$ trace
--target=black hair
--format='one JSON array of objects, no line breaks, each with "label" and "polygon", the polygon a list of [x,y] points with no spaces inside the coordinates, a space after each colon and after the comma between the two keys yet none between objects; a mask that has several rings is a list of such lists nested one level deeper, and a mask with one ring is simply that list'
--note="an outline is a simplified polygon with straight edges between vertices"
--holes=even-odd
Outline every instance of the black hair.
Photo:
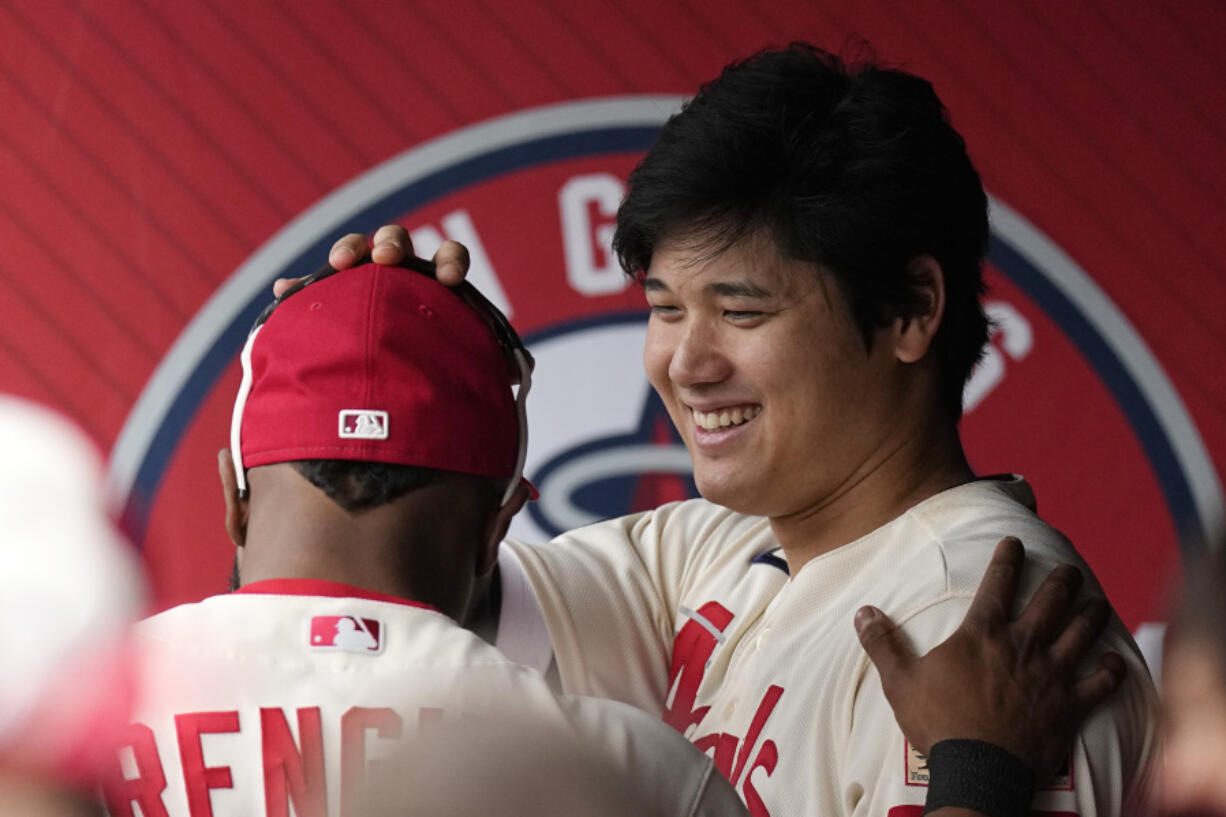
[{"label": "black hair", "polygon": [[365,461],[317,459],[291,461],[295,470],[344,509],[352,513],[378,507],[412,491],[436,481],[442,472],[429,468]]},{"label": "black hair", "polygon": [[785,257],[821,265],[833,275],[869,348],[873,329],[921,307],[908,268],[911,260],[928,253],[941,265],[947,304],[934,342],[943,404],[955,418],[961,415],[963,387],[988,338],[988,322],[980,302],[984,290],[981,267],[988,240],[987,199],[965,145],[929,82],[903,71],[882,66],[869,57],[848,61],[803,42],[782,49],[766,50],[728,66],[666,123],[658,139],[629,177],[628,193],[619,210],[613,247],[625,272],[638,277],[649,267],[654,249],[665,239],[685,238],[715,256],[755,232],[765,231]]}]

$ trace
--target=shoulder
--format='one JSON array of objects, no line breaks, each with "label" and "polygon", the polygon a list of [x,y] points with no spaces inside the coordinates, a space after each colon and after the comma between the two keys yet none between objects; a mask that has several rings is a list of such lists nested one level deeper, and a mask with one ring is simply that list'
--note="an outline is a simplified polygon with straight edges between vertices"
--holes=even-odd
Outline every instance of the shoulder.
[{"label": "shoulder", "polygon": [[228,605],[219,605],[212,603],[214,598],[228,598],[223,596],[208,598],[199,602],[181,604],[150,616],[137,622],[132,629],[137,641],[161,641],[178,638],[184,630],[198,624],[202,626],[210,626],[214,620],[213,607],[219,607],[223,612]]},{"label": "shoulder", "polygon": [[[615,518],[584,526],[564,533],[552,540],[551,545],[567,548],[599,548],[615,543],[630,543],[637,549],[718,547],[723,549],[740,545],[763,548],[774,547],[767,518],[742,514],[700,498],[664,504],[651,510]],[[520,549],[531,546],[512,541],[513,547]]]},{"label": "shoulder", "polygon": [[1016,475],[978,480],[942,493],[915,507],[910,513],[918,524],[929,533],[932,545],[939,551],[950,594],[960,596],[973,596],[996,544],[1006,536],[1016,537],[1022,542],[1027,554],[1026,574],[1023,579],[1021,596],[1028,596],[1051,568],[1060,563],[1075,564],[1090,578],[1088,567],[1065,536],[1038,516],[1033,492],[1024,479]]},{"label": "shoulder", "polygon": [[[204,660],[226,663],[302,664],[324,669],[344,664],[344,656],[377,659],[381,666],[390,661],[426,663],[436,666],[517,665],[493,647],[440,612],[423,607],[364,598],[232,593],[174,607],[138,622],[134,630],[137,647],[148,657],[175,660],[176,656],[195,655]],[[361,643],[356,650],[337,645],[345,618],[351,623],[347,629],[359,631]],[[363,643],[371,655],[351,655],[364,652]]]},{"label": "shoulder", "polygon": [[1084,595],[1102,592],[1090,569],[1066,537],[1036,515],[1034,495],[1024,478],[1013,476],[979,480],[952,488],[921,502],[881,532],[874,573],[885,579],[880,590],[869,592],[870,599],[919,639],[917,647],[924,649],[940,642],[961,620],[980,583],[995,546],[1003,537],[1014,536],[1023,543],[1027,556],[1017,600],[1019,610],[1054,566],[1071,563],[1081,569],[1086,579]]}]

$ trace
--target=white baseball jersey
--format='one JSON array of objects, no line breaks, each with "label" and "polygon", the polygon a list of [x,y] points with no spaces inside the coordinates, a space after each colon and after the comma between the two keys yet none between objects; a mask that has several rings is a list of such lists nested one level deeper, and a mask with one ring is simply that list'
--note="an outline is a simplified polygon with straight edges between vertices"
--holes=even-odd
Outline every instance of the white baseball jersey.
[{"label": "white baseball jersey", "polygon": [[353,814],[371,763],[388,757],[424,723],[526,713],[545,722],[553,720],[606,748],[599,751],[665,814],[727,816],[744,814],[744,807],[708,759],[652,717],[620,703],[554,696],[539,673],[515,663],[434,609],[329,581],[277,580],[250,584],[239,592],[177,607],[141,622],[136,635],[145,685],[132,725],[128,726],[106,794],[112,815],[193,817],[297,814],[301,817]]},{"label": "white baseball jersey", "polygon": [[[1102,591],[1070,543],[1033,513],[1034,498],[1024,480],[979,480],[933,496],[872,533],[811,560],[792,577],[765,519],[745,516],[697,499],[575,530],[542,547],[510,542],[502,562],[510,588],[503,598],[523,598],[515,583],[526,578],[540,604],[565,691],[615,698],[657,713],[713,757],[755,815],[864,815],[918,817],[928,789],[923,758],[908,748],[853,628],[854,611],[871,602],[893,618],[920,653],[942,642],[961,623],[996,543],[1007,534],[1021,538],[1029,557],[1021,588],[1026,599],[1055,563],[1076,563],[1088,577],[1083,594]],[[1123,654],[1130,670],[1122,688],[1087,720],[1071,751],[1071,767],[1034,799],[1035,811],[1096,817],[1143,808],[1156,770],[1155,693],[1142,659],[1124,625],[1114,616],[1101,646]]]}]

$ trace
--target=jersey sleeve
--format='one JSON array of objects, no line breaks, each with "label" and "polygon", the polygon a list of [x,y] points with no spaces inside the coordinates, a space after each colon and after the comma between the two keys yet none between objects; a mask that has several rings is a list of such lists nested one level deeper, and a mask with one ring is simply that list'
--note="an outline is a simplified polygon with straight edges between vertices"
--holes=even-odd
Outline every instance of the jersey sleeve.
[{"label": "jersey sleeve", "polygon": [[[673,615],[692,567],[697,546],[706,537],[685,507],[691,503],[679,503],[644,513],[618,518],[571,531],[542,546],[507,540],[502,546],[513,554],[517,567],[530,587],[547,628],[564,692],[620,700],[657,715],[663,710],[674,630]],[[524,594],[504,585],[504,601],[508,592]]]},{"label": "jersey sleeve", "polygon": [[[1103,648],[1121,653],[1128,665],[1128,675],[1120,688],[1088,717],[1075,739],[1064,767],[1051,779],[1039,782],[1031,808],[1036,817],[1098,817],[1149,813],[1157,766],[1156,697],[1145,666],[1131,642],[1110,631],[1104,638]],[[895,720],[875,669],[865,656],[863,677],[855,695],[840,788],[850,814],[885,817],[920,817],[927,793],[928,773],[924,757],[908,745]],[[916,650],[927,651],[945,639],[956,628],[968,608],[970,599],[959,597],[937,603],[900,623]]]}]

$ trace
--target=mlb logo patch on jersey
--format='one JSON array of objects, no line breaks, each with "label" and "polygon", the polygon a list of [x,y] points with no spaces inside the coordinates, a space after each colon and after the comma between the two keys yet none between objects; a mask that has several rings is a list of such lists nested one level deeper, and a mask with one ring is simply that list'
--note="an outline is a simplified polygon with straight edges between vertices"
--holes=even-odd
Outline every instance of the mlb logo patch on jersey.
[{"label": "mlb logo patch on jersey", "polygon": [[338,414],[338,437],[346,439],[387,439],[389,435],[388,412],[376,410],[341,410]]},{"label": "mlb logo patch on jersey", "polygon": [[337,650],[363,654],[376,654],[382,652],[383,642],[383,631],[381,623],[374,619],[351,616],[316,616],[311,618],[309,632],[309,646],[314,649]]}]

